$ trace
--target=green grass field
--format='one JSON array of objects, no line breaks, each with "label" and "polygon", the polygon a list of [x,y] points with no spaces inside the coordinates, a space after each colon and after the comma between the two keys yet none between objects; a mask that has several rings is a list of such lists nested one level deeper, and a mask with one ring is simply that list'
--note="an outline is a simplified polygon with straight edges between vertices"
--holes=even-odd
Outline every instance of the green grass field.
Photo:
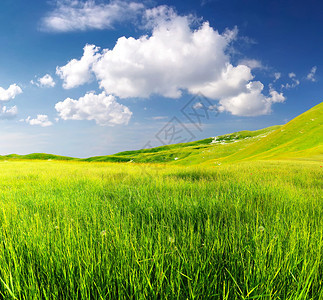
[{"label": "green grass field", "polygon": [[1,156],[0,162],[0,299],[262,299],[285,299],[290,300],[323,299],[323,250],[322,147],[323,133],[321,129],[323,104],[319,105],[283,126],[276,126],[252,132],[244,131],[194,142],[143,150],[122,152],[111,156],[96,157],[83,160],[47,154],[15,155]]},{"label": "green grass field", "polygon": [[212,167],[186,167],[159,165],[149,166],[123,164],[49,161],[41,162],[1,162],[0,191],[0,293],[4,299],[223,299],[321,299],[323,295],[322,283],[323,273],[323,240],[322,169],[320,163],[287,161],[281,162],[252,162]]}]

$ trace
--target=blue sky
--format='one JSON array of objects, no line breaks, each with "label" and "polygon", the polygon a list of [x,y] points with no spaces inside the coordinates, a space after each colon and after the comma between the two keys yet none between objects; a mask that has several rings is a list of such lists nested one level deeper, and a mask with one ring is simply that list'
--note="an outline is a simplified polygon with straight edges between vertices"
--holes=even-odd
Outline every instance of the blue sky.
[{"label": "blue sky", "polygon": [[[200,139],[241,130],[254,130],[277,124],[283,124],[322,101],[323,5],[320,1],[218,0],[184,1],[125,1],[73,0],[45,1],[1,0],[0,8],[0,155],[12,153],[24,154],[42,152],[79,157],[111,154],[121,151],[161,145],[174,142]],[[178,139],[166,133],[177,132]]]}]

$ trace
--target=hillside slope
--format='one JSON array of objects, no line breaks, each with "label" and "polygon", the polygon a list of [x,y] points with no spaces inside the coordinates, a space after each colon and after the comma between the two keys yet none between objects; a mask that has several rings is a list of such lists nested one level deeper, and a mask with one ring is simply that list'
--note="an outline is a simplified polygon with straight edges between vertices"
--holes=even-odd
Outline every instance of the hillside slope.
[{"label": "hillside slope", "polygon": [[317,160],[322,159],[323,155],[323,130],[322,126],[323,120],[323,103],[321,103],[311,109],[295,118],[280,128],[273,132],[257,143],[253,144],[242,150],[222,159],[222,161],[227,162],[245,160],[275,159],[299,158]]},{"label": "hillside slope", "polygon": [[242,131],[234,133],[184,144],[178,144],[154,148],[135,151],[129,151],[118,153],[112,156],[93,157],[85,160],[90,161],[108,161],[121,162],[144,163],[150,162],[192,165],[197,164],[204,163],[208,164],[213,163],[220,164],[226,162],[234,162],[246,160],[285,159],[298,159],[321,160],[323,156],[323,132],[322,128],[323,114],[323,103],[321,103],[282,126],[274,126],[255,131]]},{"label": "hillside slope", "polygon": [[253,131],[242,131],[197,141],[188,143],[170,145],[158,147],[155,148],[121,152],[113,155],[107,156],[92,157],[84,160],[86,161],[126,162],[133,163],[161,163],[184,164],[189,165],[202,163],[216,158],[220,158],[228,156],[257,142],[281,126],[273,126],[264,129]]}]

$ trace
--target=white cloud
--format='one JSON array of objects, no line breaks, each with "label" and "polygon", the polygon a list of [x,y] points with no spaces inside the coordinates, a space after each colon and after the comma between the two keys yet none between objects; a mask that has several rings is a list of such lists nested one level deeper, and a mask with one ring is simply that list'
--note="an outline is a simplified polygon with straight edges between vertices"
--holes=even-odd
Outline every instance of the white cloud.
[{"label": "white cloud", "polygon": [[117,0],[112,1],[106,4],[102,3],[98,4],[93,0],[84,1],[78,0],[58,0],[56,8],[45,17],[42,21],[42,30],[58,32],[83,31],[91,29],[100,29],[113,28],[114,23],[120,23],[130,19],[134,19],[136,15],[143,11],[144,5],[141,3]]},{"label": "white cloud", "polygon": [[54,124],[50,121],[49,120],[47,115],[39,114],[38,114],[36,118],[32,119],[29,115],[27,119],[25,119],[25,122],[31,125],[38,125],[42,127],[46,127],[51,126]]},{"label": "white cloud", "polygon": [[16,84],[11,84],[8,89],[3,89],[5,88],[0,87],[0,101],[8,101],[15,98],[18,95],[22,93],[22,89]]},{"label": "white cloud", "polygon": [[199,85],[193,83],[189,89],[190,93],[196,94],[201,93],[207,97],[214,99],[219,99],[228,97],[240,94],[242,91],[246,91],[246,85],[249,81],[253,79],[250,68],[244,65],[239,65],[235,67],[228,63],[222,70],[222,71],[217,77],[214,81],[206,81]]},{"label": "white cloud", "polygon": [[83,50],[84,50],[84,54],[80,60],[73,59],[64,66],[56,68],[56,73],[60,78],[64,80],[63,87],[67,89],[73,88],[79,86],[92,80],[92,74],[91,72],[93,63],[97,61],[100,56],[97,52],[99,51],[99,48],[92,45],[86,45]]},{"label": "white cloud", "polygon": [[198,102],[193,105],[193,109],[199,109],[203,108],[203,104],[200,102]]},{"label": "white cloud", "polygon": [[274,103],[281,103],[285,102],[286,99],[284,95],[282,94],[284,93],[278,93],[278,92],[274,90],[270,90],[270,96],[269,101],[273,102]]},{"label": "white cloud", "polygon": [[254,39],[247,36],[239,36],[238,39],[247,45],[255,45],[259,43]]},{"label": "white cloud", "polygon": [[316,81],[315,75],[317,70],[317,66],[314,66],[309,73],[306,78],[311,81],[314,82]]},{"label": "white cloud", "polygon": [[299,79],[298,81],[294,76],[292,79],[292,82],[290,83],[282,84],[281,86],[282,90],[283,88],[290,89],[297,87],[300,83]]},{"label": "white cloud", "polygon": [[77,100],[72,99],[68,98],[61,102],[58,102],[55,106],[55,108],[59,114],[60,118],[64,120],[94,120],[99,125],[103,126],[108,125],[110,126],[122,124],[128,124],[132,114],[128,107],[118,103],[113,95],[108,95],[104,92],[98,95],[91,92],[82,97]]},{"label": "white cloud", "polygon": [[270,90],[270,97],[265,97],[262,93],[264,87],[262,83],[258,81],[251,81],[246,86],[246,90],[235,96],[221,99],[219,102],[220,103],[219,110],[222,111],[228,111],[234,115],[245,116],[252,116],[263,115],[271,113],[271,107],[272,103],[283,102],[286,100],[282,93],[278,94],[275,90]]},{"label": "white cloud", "polygon": [[0,118],[3,119],[10,119],[15,118],[18,112],[17,106],[8,107],[6,106],[0,106]]},{"label": "white cloud", "polygon": [[282,89],[286,88],[284,89],[291,89],[297,87],[299,84],[300,86],[300,81],[296,78],[296,74],[294,72],[290,72],[288,75],[291,80],[291,82],[290,83],[282,84],[281,87]]},{"label": "white cloud", "polygon": [[274,79],[275,77],[274,82],[275,82],[281,78],[281,73],[280,72],[276,72],[275,74],[274,72]]},{"label": "white cloud", "polygon": [[[166,97],[179,98],[182,94],[182,89],[195,90],[211,82],[217,82],[221,75],[231,69],[229,62],[229,57],[225,54],[225,50],[234,36],[236,31],[227,31],[221,35],[206,22],[197,30],[193,31],[190,28],[190,17],[174,16],[172,11],[169,13],[151,12],[151,16],[156,16],[157,20],[151,36],[143,36],[138,39],[120,37],[112,50],[105,50],[100,58],[93,66],[93,70],[102,88],[108,93],[114,94],[122,98],[133,97],[148,97],[153,94],[159,94]],[[162,14],[166,15],[165,19],[161,18]],[[244,68],[248,68],[242,65],[239,69]]]},{"label": "white cloud", "polygon": [[48,74],[47,74],[40,78],[38,78],[36,82],[32,80],[30,82],[33,84],[38,86],[39,87],[44,87],[48,88],[50,87],[54,87],[56,83],[54,81],[52,77]]},{"label": "white cloud", "polygon": [[[142,18],[143,20],[144,27],[148,29],[153,29],[157,27],[163,26],[167,26],[171,21],[179,17],[176,12],[173,8],[166,5],[161,5],[150,9],[146,9],[144,13]],[[201,20],[190,14],[185,16],[181,17],[180,18],[188,20],[190,23],[197,22],[197,23]]]},{"label": "white cloud", "polygon": [[[201,93],[212,99],[220,101],[223,109],[237,115],[256,115],[270,112],[272,102],[262,93],[263,88],[255,88],[258,84],[251,72],[252,68],[260,67],[261,63],[256,60],[249,60],[234,66],[227,51],[237,34],[237,29],[227,30],[221,34],[206,22],[194,31],[191,27],[194,18],[190,16],[179,16],[170,7],[162,6],[146,11],[147,28],[152,28],[152,33],[136,39],[132,37],[120,37],[113,49],[105,49],[101,51],[95,45],[86,45],[82,60],[73,60],[65,66],[57,68],[57,74],[64,80],[63,87],[69,88],[91,81],[91,72],[95,75],[101,88],[108,94],[112,94],[121,98],[138,97],[146,98],[154,94],[158,94],[170,98],[180,98],[184,89],[193,94]],[[243,99],[242,103],[246,108],[236,105],[238,99]]]},{"label": "white cloud", "polygon": [[262,69],[266,68],[262,65],[261,61],[254,59],[244,59],[239,61],[239,64],[247,66],[251,69]]},{"label": "white cloud", "polygon": [[151,118],[153,120],[164,120],[169,118],[166,116],[156,116]]}]

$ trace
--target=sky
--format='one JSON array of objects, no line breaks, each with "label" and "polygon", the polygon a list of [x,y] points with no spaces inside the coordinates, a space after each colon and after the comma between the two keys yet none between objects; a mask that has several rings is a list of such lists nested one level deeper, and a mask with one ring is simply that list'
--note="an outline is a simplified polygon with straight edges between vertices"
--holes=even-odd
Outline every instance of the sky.
[{"label": "sky", "polygon": [[201,139],[242,130],[255,130],[278,124],[284,124],[322,101],[323,95],[322,75],[323,65],[323,3],[318,0],[301,1],[297,0],[205,0],[197,1],[75,0],[0,0],[0,155],[12,154],[49,153],[83,158]]}]

